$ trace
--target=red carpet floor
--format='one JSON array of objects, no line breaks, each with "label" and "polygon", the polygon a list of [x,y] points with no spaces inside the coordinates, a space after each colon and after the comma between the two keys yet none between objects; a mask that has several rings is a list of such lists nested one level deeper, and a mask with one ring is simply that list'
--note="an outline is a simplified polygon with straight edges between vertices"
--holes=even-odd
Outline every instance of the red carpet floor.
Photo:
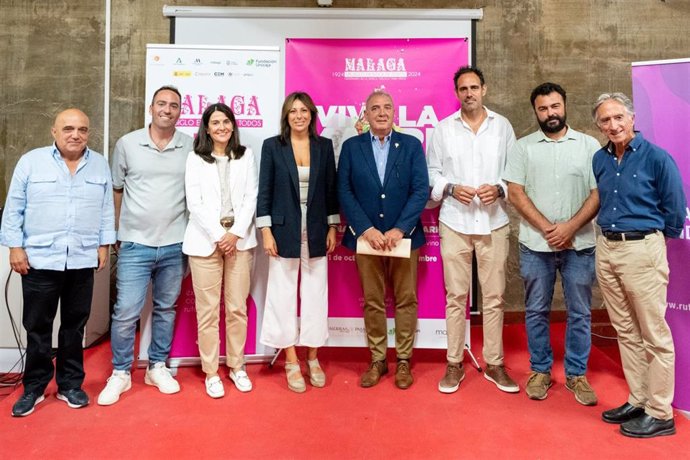
[{"label": "red carpet floor", "polygon": [[[519,394],[501,393],[466,362],[467,377],[456,394],[447,395],[437,392],[437,383],[444,371],[445,355],[442,350],[417,350],[413,361],[414,385],[405,392],[394,387],[392,372],[375,388],[363,389],[358,386],[358,376],[366,367],[368,353],[365,349],[323,349],[320,358],[329,378],[325,389],[309,388],[303,395],[288,391],[281,362],[273,369],[257,364],[247,366],[255,390],[242,395],[226,380],[226,397],[215,401],[205,395],[200,368],[179,368],[178,377],[183,390],[176,395],[164,395],[143,383],[144,370],[134,371],[133,386],[114,407],[99,407],[94,402],[110,372],[110,350],[108,342],[86,351],[87,378],[84,387],[93,400],[91,406],[75,411],[56,399],[54,382],[48,389],[48,398],[27,418],[11,418],[11,407],[20,394],[21,388],[0,402],[0,458],[108,459],[113,458],[232,458],[309,459],[314,458],[419,459],[452,458],[609,459],[690,458],[690,422],[676,413],[677,435],[647,440],[625,438],[618,433],[618,427],[601,422],[600,413],[625,401],[627,389],[619,363],[597,348],[592,349],[588,376],[600,399],[596,407],[581,407],[564,386],[562,358],[564,326],[560,323],[552,327],[552,340],[557,359],[553,372],[555,383],[545,401],[529,401],[524,392],[524,385],[530,369],[523,324],[505,326],[506,365],[522,387]],[[472,345],[481,363],[481,328],[474,327]]]}]

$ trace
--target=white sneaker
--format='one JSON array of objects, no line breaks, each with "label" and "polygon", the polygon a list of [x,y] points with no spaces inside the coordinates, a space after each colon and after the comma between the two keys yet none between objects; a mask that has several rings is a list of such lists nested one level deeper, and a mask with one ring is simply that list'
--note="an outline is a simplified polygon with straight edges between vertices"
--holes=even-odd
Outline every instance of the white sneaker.
[{"label": "white sneaker", "polygon": [[229,377],[234,383],[237,389],[241,392],[247,392],[251,391],[253,387],[251,382],[246,372],[243,367],[241,370],[235,371],[231,369],[229,373]]},{"label": "white sneaker", "polygon": [[99,395],[97,401],[98,405],[106,406],[111,405],[117,402],[121,394],[131,389],[131,376],[130,372],[121,370],[113,370],[112,375],[107,379],[107,383],[105,387]]},{"label": "white sneaker", "polygon": [[155,363],[152,368],[147,369],[145,376],[145,383],[148,385],[156,386],[162,394],[173,394],[180,391],[179,383],[174,378],[170,370],[166,367],[164,362]]},{"label": "white sneaker", "polygon": [[212,398],[219,398],[223,397],[225,393],[223,385],[220,377],[216,375],[210,378],[207,377],[205,381],[206,391],[208,395]]}]

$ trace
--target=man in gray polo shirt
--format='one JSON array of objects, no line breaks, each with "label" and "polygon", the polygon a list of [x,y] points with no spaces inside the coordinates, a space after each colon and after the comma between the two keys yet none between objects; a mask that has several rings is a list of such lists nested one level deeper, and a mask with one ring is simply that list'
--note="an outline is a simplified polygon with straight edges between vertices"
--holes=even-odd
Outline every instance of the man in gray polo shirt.
[{"label": "man in gray polo shirt", "polygon": [[186,260],[181,248],[187,222],[184,183],[185,164],[188,153],[193,149],[193,139],[175,129],[181,110],[181,95],[175,87],[165,86],[155,91],[150,109],[152,121],[148,127],[127,134],[118,141],[113,152],[112,168],[116,225],[118,224],[118,244],[117,299],[112,317],[111,336],[113,372],[98,399],[98,405],[111,405],[118,401],[120,394],[131,388],[131,368],[133,363],[136,326],[144,304],[149,283],[152,282],[153,304],[151,343],[148,350],[150,364],[145,376],[145,384],[156,386],[164,394],[178,393],[180,387],[166,366],[172,340],[175,315],[175,304],[180,292],[182,278],[186,270]]},{"label": "man in gray polo shirt", "polygon": [[584,405],[596,405],[596,395],[585,376],[591,345],[591,297],[594,278],[594,257],[595,235],[592,220],[598,211],[599,199],[592,167],[592,156],[601,147],[594,138],[574,130],[566,124],[566,94],[562,87],[553,83],[544,83],[535,88],[531,95],[531,102],[541,129],[519,140],[509,156],[503,177],[508,183],[508,198],[521,216],[519,236],[520,248],[520,268],[525,288],[526,327],[532,372],[526,386],[526,393],[530,399],[544,400],[552,383],[550,371],[553,363],[553,355],[550,343],[549,318],[557,270],[561,275],[567,312],[565,347],[566,388],[573,392],[577,401]]}]

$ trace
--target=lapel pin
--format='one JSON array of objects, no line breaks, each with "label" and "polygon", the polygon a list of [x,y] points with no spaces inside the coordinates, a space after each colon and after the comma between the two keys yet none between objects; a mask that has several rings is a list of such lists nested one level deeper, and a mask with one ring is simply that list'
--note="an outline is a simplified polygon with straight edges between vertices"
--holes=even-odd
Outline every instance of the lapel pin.
[{"label": "lapel pin", "polygon": [[399,143],[396,143],[394,144],[396,149],[397,148],[399,147]]}]

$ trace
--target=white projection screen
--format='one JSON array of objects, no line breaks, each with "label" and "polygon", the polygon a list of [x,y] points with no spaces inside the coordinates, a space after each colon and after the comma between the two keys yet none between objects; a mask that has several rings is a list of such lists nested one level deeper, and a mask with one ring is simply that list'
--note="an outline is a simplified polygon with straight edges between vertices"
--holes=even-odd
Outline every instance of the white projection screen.
[{"label": "white projection screen", "polygon": [[[349,9],[327,8],[260,8],[167,6],[163,7],[163,14],[171,19],[171,43],[189,45],[278,46],[281,51],[281,75],[284,75],[285,38],[442,38],[469,37],[470,63],[475,64],[474,41],[474,23],[483,17],[483,9]],[[281,89],[280,94],[284,94],[284,79],[281,79]]]}]

